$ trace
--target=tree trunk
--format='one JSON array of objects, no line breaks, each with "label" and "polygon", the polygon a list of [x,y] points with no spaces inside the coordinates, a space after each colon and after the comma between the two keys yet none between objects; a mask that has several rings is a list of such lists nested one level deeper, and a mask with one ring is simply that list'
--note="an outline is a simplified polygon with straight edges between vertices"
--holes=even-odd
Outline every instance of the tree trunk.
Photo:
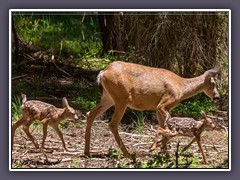
[{"label": "tree trunk", "polygon": [[13,57],[12,59],[13,63],[17,64],[18,65],[20,63],[18,58],[19,50],[19,41],[16,31],[14,21],[12,16],[12,56],[13,54],[12,58]]}]

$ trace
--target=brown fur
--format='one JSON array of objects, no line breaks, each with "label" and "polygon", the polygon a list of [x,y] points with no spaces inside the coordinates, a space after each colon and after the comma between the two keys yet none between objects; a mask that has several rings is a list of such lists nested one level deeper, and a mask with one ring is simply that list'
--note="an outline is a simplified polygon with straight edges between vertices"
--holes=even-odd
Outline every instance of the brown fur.
[{"label": "brown fur", "polygon": [[35,100],[31,100],[27,101],[26,96],[27,95],[22,95],[23,99],[21,108],[23,117],[15,123],[12,127],[12,148],[14,141],[14,137],[16,129],[22,125],[23,129],[26,134],[30,139],[36,148],[40,148],[37,142],[34,138],[30,133],[29,130],[29,126],[36,120],[40,120],[43,124],[43,137],[41,150],[42,149],[44,148],[44,144],[47,134],[47,127],[48,125],[52,126],[60,138],[63,144],[63,146],[66,151],[68,150],[65,144],[62,133],[58,127],[58,125],[62,120],[69,119],[74,120],[78,119],[78,118],[74,109],[68,105],[67,99],[65,97],[62,99],[63,107],[65,108],[57,108],[54,106],[50,104],[40,101]]},{"label": "brown fur", "polygon": [[124,155],[129,158],[129,154],[120,137],[118,131],[118,127],[126,108],[128,107],[137,110],[152,110],[156,111],[160,126],[164,128],[165,121],[170,118],[169,111],[174,108],[177,104],[183,100],[191,97],[201,92],[205,92],[209,97],[215,100],[219,98],[219,94],[216,88],[214,77],[218,74],[218,70],[212,69],[197,77],[189,79],[180,77],[172,72],[165,69],[155,68],[129,63],[117,61],[112,63],[104,70],[99,73],[98,78],[98,82],[99,86],[102,90],[102,98],[98,105],[92,110],[87,113],[87,124],[85,138],[85,155],[90,155],[90,137],[91,127],[94,119],[98,117],[109,108],[114,105],[115,109],[112,119],[108,125]]},{"label": "brown fur", "polygon": [[166,129],[159,127],[157,131],[157,135],[155,141],[152,146],[150,150],[152,151],[153,150],[157,147],[162,147],[162,141],[158,144],[157,140],[159,135],[160,135],[164,136],[162,140],[166,138],[168,139],[177,136],[183,136],[194,137],[190,143],[184,148],[182,152],[186,150],[190,147],[193,142],[197,141],[198,145],[200,149],[205,163],[207,164],[208,162],[205,154],[203,148],[200,137],[201,137],[201,133],[205,130],[211,130],[215,128],[215,126],[212,120],[211,119],[206,117],[205,113],[203,113],[202,116],[202,120],[200,121],[196,121],[196,120],[192,118],[174,117],[171,118],[167,120],[167,125]]}]

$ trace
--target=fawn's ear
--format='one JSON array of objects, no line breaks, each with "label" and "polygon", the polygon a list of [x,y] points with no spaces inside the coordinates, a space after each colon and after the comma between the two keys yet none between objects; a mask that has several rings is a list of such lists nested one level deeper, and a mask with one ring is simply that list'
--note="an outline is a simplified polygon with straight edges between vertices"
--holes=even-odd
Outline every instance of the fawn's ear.
[{"label": "fawn's ear", "polygon": [[24,104],[27,100],[26,94],[21,93],[22,100],[22,104]]},{"label": "fawn's ear", "polygon": [[201,114],[203,119],[206,119],[206,116],[205,112],[202,111]]},{"label": "fawn's ear", "polygon": [[69,107],[68,102],[66,98],[67,97],[63,97],[62,102],[62,104],[64,108],[68,108]]}]

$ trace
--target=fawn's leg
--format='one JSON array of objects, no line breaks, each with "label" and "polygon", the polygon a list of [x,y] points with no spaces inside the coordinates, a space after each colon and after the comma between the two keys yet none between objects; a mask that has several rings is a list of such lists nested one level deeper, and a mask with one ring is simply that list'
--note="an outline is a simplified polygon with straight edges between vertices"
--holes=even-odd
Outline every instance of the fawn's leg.
[{"label": "fawn's leg", "polygon": [[181,152],[181,153],[187,150],[192,144],[193,143],[196,141],[196,138],[193,138],[191,142],[185,147],[184,148]]},{"label": "fawn's leg", "polygon": [[[171,138],[177,135],[178,134],[176,130],[174,129],[172,132],[167,126],[166,129],[159,127],[157,130],[156,136],[158,139],[159,135],[162,135],[162,138],[160,142],[159,143],[157,139],[156,138],[151,148],[150,147],[150,151],[154,150],[157,147],[161,147],[163,145],[163,141],[169,140]],[[164,142],[164,146],[166,143],[168,142]]]},{"label": "fawn's leg", "polygon": [[67,148],[65,143],[63,137],[62,133],[58,127],[58,123],[53,123],[51,124],[50,124],[53,128],[61,140],[64,148],[66,150],[64,151],[69,151],[68,148]]},{"label": "fawn's leg", "polygon": [[16,129],[22,125],[26,120],[26,119],[27,118],[23,117],[15,123],[12,127],[12,134],[11,141],[12,147],[13,149],[14,139]]},{"label": "fawn's leg", "polygon": [[41,149],[43,150],[44,148],[44,144],[46,139],[47,133],[48,121],[44,121],[46,120],[42,121],[43,125],[43,136]]},{"label": "fawn's leg", "polygon": [[208,164],[208,162],[205,154],[204,151],[201,141],[200,137],[197,137],[196,140],[201,151],[204,161],[205,164]]},{"label": "fawn's leg", "polygon": [[[156,147],[158,147],[162,146],[164,149],[166,145],[169,140],[170,139],[166,136],[164,137],[163,135],[161,140],[162,141],[158,142],[159,137],[161,134],[159,133],[159,129],[157,129],[157,132],[153,143],[150,148],[150,151],[152,151],[156,149]],[[166,127],[166,118],[170,118],[170,116],[168,112],[166,117],[165,117],[162,112],[163,111],[158,110],[156,111],[158,122],[159,124],[161,129],[165,129]]]},{"label": "fawn's leg", "polygon": [[44,145],[46,138],[47,134],[47,130],[48,124],[49,119],[45,119],[41,121],[43,124],[43,137],[42,141],[41,150],[43,154],[47,161],[48,158],[45,152],[44,151]]},{"label": "fawn's leg", "polygon": [[[172,98],[167,95],[163,97],[162,96],[161,102],[158,104],[157,109],[157,116],[159,123],[160,127],[164,129],[166,129],[167,125],[167,120],[171,118],[171,116],[169,112],[169,110],[175,107],[176,105],[175,99]],[[166,153],[167,156],[168,154],[168,152],[166,150],[166,146],[170,138],[168,136],[164,136],[161,141],[161,145],[164,150]]]},{"label": "fawn's leg", "polygon": [[[162,141],[158,142],[159,136],[160,135],[158,131],[158,130],[157,128],[156,133],[153,144],[151,145],[150,150],[151,151],[155,150],[157,146],[158,147],[161,146],[161,142]],[[163,128],[164,126],[164,119],[162,115],[159,111],[156,111],[157,119],[160,126],[161,127]]]},{"label": "fawn's leg", "polygon": [[39,147],[38,143],[37,142],[34,138],[30,133],[29,130],[29,126],[32,124],[33,120],[28,121],[27,123],[23,124],[23,129],[26,134],[30,139],[34,145],[37,150]]}]

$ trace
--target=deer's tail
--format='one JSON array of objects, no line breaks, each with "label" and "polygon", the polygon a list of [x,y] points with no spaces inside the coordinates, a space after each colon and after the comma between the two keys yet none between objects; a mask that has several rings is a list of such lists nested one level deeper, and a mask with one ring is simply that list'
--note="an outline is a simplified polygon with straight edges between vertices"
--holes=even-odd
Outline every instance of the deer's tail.
[{"label": "deer's tail", "polygon": [[97,77],[97,83],[99,90],[101,93],[102,95],[103,93],[103,89],[102,80],[103,72],[105,71],[100,71]]}]

